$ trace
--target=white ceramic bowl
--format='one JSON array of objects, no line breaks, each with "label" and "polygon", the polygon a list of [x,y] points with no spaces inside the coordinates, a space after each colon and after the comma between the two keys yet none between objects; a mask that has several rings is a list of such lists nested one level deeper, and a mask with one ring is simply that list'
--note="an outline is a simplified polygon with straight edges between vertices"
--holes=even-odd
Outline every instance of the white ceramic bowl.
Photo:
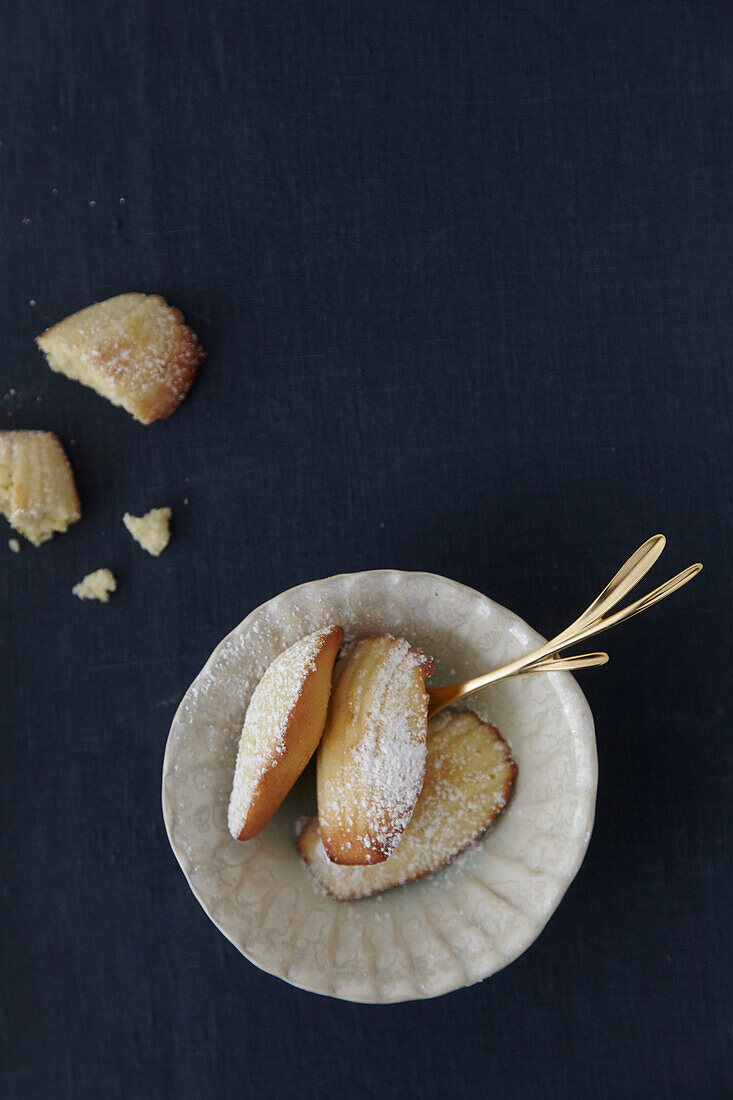
[{"label": "white ceramic bowl", "polygon": [[347,638],[382,631],[404,637],[436,658],[435,683],[453,682],[498,667],[537,646],[544,640],[516,615],[474,590],[434,574],[378,570],[332,577],[292,588],[257,608],[221,642],[185,696],[172,723],[163,766],[163,810],[170,843],[193,892],[210,918],[245,957],[262,969],[304,989],[353,1001],[382,1003],[432,997],[484,979],[514,960],[534,941],[554,911],[582,862],[592,829],[597,781],[597,764],[593,719],[574,677],[564,672],[534,674],[503,683],[474,696],[466,703],[497,725],[510,744],[519,768],[513,799],[492,828],[453,864],[424,879],[364,900],[340,903],[322,895],[302,865],[293,844],[298,816],[315,811],[315,783],[312,763],[266,829],[250,842],[235,842],[227,831],[227,806],[240,731],[252,690],[274,657],[300,637],[335,621],[344,627]]}]

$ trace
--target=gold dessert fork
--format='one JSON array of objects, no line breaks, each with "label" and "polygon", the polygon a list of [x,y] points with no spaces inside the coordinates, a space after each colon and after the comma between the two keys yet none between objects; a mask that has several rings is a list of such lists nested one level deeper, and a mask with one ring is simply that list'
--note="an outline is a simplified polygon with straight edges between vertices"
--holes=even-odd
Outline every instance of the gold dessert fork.
[{"label": "gold dessert fork", "polygon": [[451,704],[484,688],[515,676],[531,672],[558,670],[573,670],[605,664],[609,657],[604,653],[583,654],[577,657],[560,657],[559,652],[638,614],[680,588],[700,572],[703,564],[695,563],[648,594],[612,614],[608,614],[645,575],[661,554],[666,542],[665,536],[658,534],[649,539],[632,555],[588,608],[561,633],[534,651],[497,670],[462,682],[428,689],[429,701],[428,716],[432,717]]}]

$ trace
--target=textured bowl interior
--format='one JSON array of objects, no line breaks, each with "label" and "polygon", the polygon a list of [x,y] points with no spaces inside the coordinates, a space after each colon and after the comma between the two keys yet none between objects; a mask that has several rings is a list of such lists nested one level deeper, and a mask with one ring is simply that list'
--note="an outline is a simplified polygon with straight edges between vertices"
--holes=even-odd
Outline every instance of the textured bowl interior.
[{"label": "textured bowl interior", "polygon": [[315,783],[312,763],[266,829],[254,841],[236,843],[227,832],[227,807],[238,740],[251,692],[274,657],[302,636],[335,621],[342,624],[348,637],[387,631],[406,638],[436,658],[435,683],[451,682],[501,666],[543,641],[516,615],[479,593],[438,575],[382,570],[336,576],[295,587],[256,609],[219,645],[183,699],[171,726],[163,768],[163,811],[172,848],[198,901],[226,937],[256,966],[304,989],[359,1002],[391,1002],[436,996],[483,979],[511,962],[533,942],[558,904],[584,858],[593,822],[597,776],[593,718],[581,691],[570,673],[542,673],[507,681],[471,698],[470,705],[501,729],[520,768],[511,804],[484,837],[451,865],[417,883],[406,885],[369,899],[341,903],[322,895],[300,862],[293,843],[298,816],[315,811]]}]

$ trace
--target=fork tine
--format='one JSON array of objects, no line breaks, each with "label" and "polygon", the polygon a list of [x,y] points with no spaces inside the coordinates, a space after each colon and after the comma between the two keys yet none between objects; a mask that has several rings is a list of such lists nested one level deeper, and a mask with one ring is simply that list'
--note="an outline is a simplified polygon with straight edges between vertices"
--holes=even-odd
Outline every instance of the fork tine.
[{"label": "fork tine", "polygon": [[662,584],[651,592],[624,608],[605,618],[597,619],[586,629],[580,631],[569,641],[562,641],[563,648],[584,640],[640,613],[680,588],[700,572],[703,568],[702,563],[696,563]]},{"label": "fork tine", "polygon": [[652,592],[603,620],[604,627],[609,627],[634,616],[676,591],[684,585],[701,571],[703,567],[702,563],[695,563],[660,586]]},{"label": "fork tine", "polygon": [[577,629],[597,619],[619,603],[622,598],[641,580],[656,562],[664,549],[666,544],[665,535],[657,534],[649,539],[637,549],[612,578],[604,589],[592,603],[558,638],[562,639],[573,634]]}]

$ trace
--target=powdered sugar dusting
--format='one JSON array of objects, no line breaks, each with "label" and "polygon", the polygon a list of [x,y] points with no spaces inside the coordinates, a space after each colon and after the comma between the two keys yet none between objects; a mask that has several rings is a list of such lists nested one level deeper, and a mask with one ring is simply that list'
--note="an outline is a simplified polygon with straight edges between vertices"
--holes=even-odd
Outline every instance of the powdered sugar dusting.
[{"label": "powdered sugar dusting", "polygon": [[317,818],[313,817],[299,833],[297,845],[313,876],[331,895],[340,900],[363,897],[422,877],[452,861],[469,847],[506,805],[516,773],[509,747],[493,727],[483,722],[472,712],[442,714],[431,720],[424,785],[412,817],[398,846],[386,861],[372,866],[339,866],[330,862],[322,842]]},{"label": "powdered sugar dusting", "polygon": [[378,668],[370,687],[376,703],[366,716],[365,735],[352,750],[355,764],[365,783],[365,814],[374,825],[372,835],[364,838],[367,842],[383,851],[391,851],[401,836],[411,816],[423,785],[426,754],[425,743],[427,712],[408,705],[416,675],[422,677],[419,667],[419,657],[404,639],[398,639]]},{"label": "powdered sugar dusting", "polygon": [[232,791],[228,811],[229,832],[236,838],[240,833],[258,783],[262,776],[282,758],[286,748],[286,730],[293,709],[299,698],[306,678],[316,668],[316,661],[325,639],[334,629],[330,626],[305,637],[288,648],[270,664],[252,694],[245,718],[239,744]]},{"label": "powdered sugar dusting", "polygon": [[[423,784],[426,757],[427,697],[423,683],[430,661],[405,640],[386,636],[363,639],[341,660],[337,675],[338,708],[333,709],[335,730],[345,749],[339,766],[329,768],[319,789],[319,811],[332,837],[337,833],[339,850],[347,856],[353,851],[359,863],[359,853],[389,853],[394,849],[410,819]],[[339,672],[346,674],[342,682]]]}]

